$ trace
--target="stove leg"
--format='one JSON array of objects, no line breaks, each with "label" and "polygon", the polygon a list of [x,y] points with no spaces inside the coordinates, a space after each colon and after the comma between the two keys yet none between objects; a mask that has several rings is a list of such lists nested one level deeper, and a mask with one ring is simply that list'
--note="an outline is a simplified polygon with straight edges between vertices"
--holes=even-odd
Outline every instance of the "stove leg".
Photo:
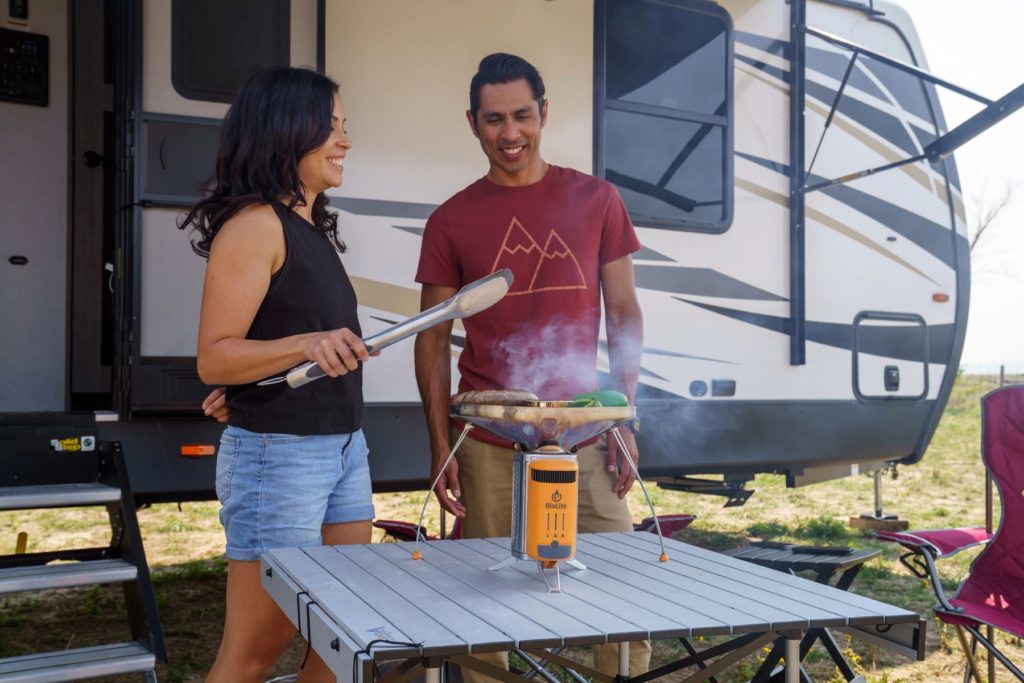
[{"label": "stove leg", "polygon": [[588,567],[580,561],[574,558],[566,561],[566,564],[573,568],[580,570],[584,570]]},{"label": "stove leg", "polygon": [[508,557],[497,563],[489,568],[489,571],[494,571],[502,569],[511,566],[518,561],[518,558],[512,557]]}]

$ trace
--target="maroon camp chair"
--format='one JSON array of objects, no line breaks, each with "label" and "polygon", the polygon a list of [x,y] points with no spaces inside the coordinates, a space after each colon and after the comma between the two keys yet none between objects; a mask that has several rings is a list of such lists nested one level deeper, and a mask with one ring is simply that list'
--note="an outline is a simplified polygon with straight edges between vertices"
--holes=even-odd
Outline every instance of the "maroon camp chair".
[{"label": "maroon camp chair", "polygon": [[[1024,385],[1014,385],[993,391],[982,398],[982,458],[1001,496],[1002,519],[994,534],[988,534],[981,528],[973,528],[911,532],[876,532],[879,539],[899,543],[910,551],[900,559],[917,576],[928,579],[939,601],[934,611],[940,620],[955,626],[971,670],[977,681],[982,681],[977,663],[961,629],[965,630],[987,649],[1020,681],[1024,682],[1024,673],[1000,651],[997,645],[982,635],[980,626],[988,625],[1017,637],[1024,637]],[[950,599],[943,593],[934,560],[948,557],[966,548],[988,542],[986,546],[972,564],[970,572]]]}]

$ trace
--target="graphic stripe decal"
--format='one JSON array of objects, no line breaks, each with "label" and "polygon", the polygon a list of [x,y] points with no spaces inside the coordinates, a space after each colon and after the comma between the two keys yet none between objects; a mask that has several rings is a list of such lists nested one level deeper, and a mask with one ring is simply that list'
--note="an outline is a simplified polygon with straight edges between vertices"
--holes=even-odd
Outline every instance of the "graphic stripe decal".
[{"label": "graphic stripe decal", "polygon": [[774,55],[789,59],[789,43],[785,41],[736,30],[734,33],[735,40],[738,42]]},{"label": "graphic stripe decal", "polygon": [[[858,344],[858,351],[878,356],[910,361],[921,361],[920,336],[919,327],[915,326],[863,327]],[[786,318],[738,310],[695,301],[679,297],[672,297],[682,302],[745,323],[781,334],[789,334],[790,320]],[[809,341],[849,351],[853,351],[853,324],[847,324],[806,321],[806,334]],[[928,326],[929,364],[945,364],[953,332],[953,324]]]},{"label": "graphic stripe decal", "polygon": [[633,259],[638,260],[659,261],[676,263],[675,259],[671,258],[652,249],[647,247],[642,247],[641,249],[633,254]]},{"label": "graphic stripe decal", "polygon": [[399,286],[361,277],[350,275],[350,279],[356,292],[359,304],[383,311],[387,311],[401,317],[410,317],[420,312],[420,295],[417,289]]},{"label": "graphic stripe decal", "polygon": [[[857,122],[876,133],[881,138],[897,146],[911,156],[921,152],[898,118],[877,108],[850,97],[845,97],[840,100],[838,112]],[[808,79],[805,83],[806,93],[830,107],[836,96],[836,91],[824,85]],[[734,58],[784,82],[788,82],[788,72],[740,54],[736,54]],[[808,64],[808,68],[816,70],[812,65]]]},{"label": "graphic stripe decal", "polygon": [[417,227],[396,225],[392,225],[391,227],[420,237],[423,235],[425,228],[421,227]]},{"label": "graphic stripe decal", "polygon": [[[847,185],[836,185],[821,190],[826,194],[871,218],[914,243],[950,267],[954,267],[954,257],[949,228],[896,205]],[[788,176],[790,171],[788,165],[740,152],[735,152],[738,157]],[[813,174],[807,178],[809,184],[820,182],[826,179]]]},{"label": "graphic stripe decal", "polygon": [[[689,354],[644,346],[642,350],[642,355],[647,355],[686,359],[707,361],[712,362],[730,365],[739,365],[739,363],[720,359]],[[607,342],[603,340],[599,340],[599,345],[602,352],[608,354],[608,346]]]},{"label": "graphic stripe decal", "polygon": [[[855,241],[885,257],[899,264],[905,268],[938,285],[935,280],[905,260],[893,254],[854,229],[822,212],[810,207],[805,207],[805,212],[807,217]],[[788,198],[784,195],[780,194],[737,176],[734,181],[737,187],[777,203],[788,208]]]},{"label": "graphic stripe decal", "polygon": [[[833,124],[865,145],[884,158],[888,162],[900,161],[903,157],[888,147],[879,139],[865,133],[851,124],[848,119],[854,119],[847,114],[833,119]],[[788,86],[784,87],[774,79],[765,75],[770,70],[776,72],[785,85],[785,72],[773,67],[768,67],[748,73],[788,96]],[[930,192],[932,187],[927,174],[917,165],[908,165],[897,168],[896,171],[905,173]],[[806,102],[808,108],[814,111],[824,119],[828,113],[828,107],[823,105],[812,98],[808,98]],[[749,60],[756,69],[761,64]],[[831,98],[827,104],[831,106]],[[867,127],[863,122],[858,122]]]},{"label": "graphic stripe decal", "polygon": [[384,216],[397,218],[418,219],[427,219],[438,205],[419,203],[332,196],[328,198],[331,206],[340,210],[359,215]]},{"label": "graphic stripe decal", "polygon": [[787,299],[770,292],[760,289],[712,269],[704,268],[647,265],[634,265],[637,287],[655,291],[711,297],[769,301],[786,301]]}]

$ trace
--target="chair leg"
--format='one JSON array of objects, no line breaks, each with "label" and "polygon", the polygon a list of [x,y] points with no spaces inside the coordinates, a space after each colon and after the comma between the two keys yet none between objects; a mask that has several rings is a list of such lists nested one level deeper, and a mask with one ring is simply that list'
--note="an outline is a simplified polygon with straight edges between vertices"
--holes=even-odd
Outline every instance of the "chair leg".
[{"label": "chair leg", "polygon": [[963,651],[967,660],[967,665],[974,678],[976,683],[984,683],[981,677],[973,650],[968,644],[964,632],[964,628],[959,625],[954,625]]},{"label": "chair leg", "polygon": [[[988,679],[988,683],[996,683],[996,676],[995,669],[996,659],[992,652],[987,652]],[[994,628],[989,624],[986,629],[986,636],[989,643],[994,643]]]},{"label": "chair leg", "polygon": [[966,629],[992,654],[1020,681],[1024,683],[1024,673],[1016,666],[1000,651],[991,642],[987,640],[973,627],[967,626]]}]

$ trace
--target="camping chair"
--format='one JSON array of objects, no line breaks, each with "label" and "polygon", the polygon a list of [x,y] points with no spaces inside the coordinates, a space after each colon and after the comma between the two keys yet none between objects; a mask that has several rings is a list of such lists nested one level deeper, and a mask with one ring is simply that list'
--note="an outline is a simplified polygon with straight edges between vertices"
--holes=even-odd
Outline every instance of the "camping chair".
[{"label": "camping chair", "polygon": [[[373,527],[384,530],[386,538],[396,541],[415,541],[417,528],[416,524],[409,522],[393,520],[374,520]],[[664,535],[670,537],[676,532],[687,527],[695,519],[695,515],[683,514],[669,514],[656,517]],[[634,525],[634,531],[646,531],[657,534],[654,517],[649,517]],[[461,520],[457,519],[448,539],[455,540],[461,538]],[[420,531],[422,540],[438,540],[437,536],[428,534],[421,526]]]},{"label": "camping chair", "polygon": [[[978,683],[983,683],[978,664],[964,634],[965,629],[1020,681],[1024,682],[1024,673],[1000,651],[996,643],[981,634],[981,625],[987,625],[1017,637],[1024,637],[1024,385],[1014,385],[990,392],[982,398],[982,460],[998,489],[1001,499],[1002,518],[994,534],[988,534],[982,527],[914,532],[876,532],[879,539],[898,543],[910,551],[899,559],[917,576],[928,579],[938,599],[934,612],[940,620],[955,627],[966,657],[968,669]],[[951,598],[945,595],[936,570],[935,560],[951,556],[964,549],[983,543],[988,544],[973,562],[969,573]]]}]

